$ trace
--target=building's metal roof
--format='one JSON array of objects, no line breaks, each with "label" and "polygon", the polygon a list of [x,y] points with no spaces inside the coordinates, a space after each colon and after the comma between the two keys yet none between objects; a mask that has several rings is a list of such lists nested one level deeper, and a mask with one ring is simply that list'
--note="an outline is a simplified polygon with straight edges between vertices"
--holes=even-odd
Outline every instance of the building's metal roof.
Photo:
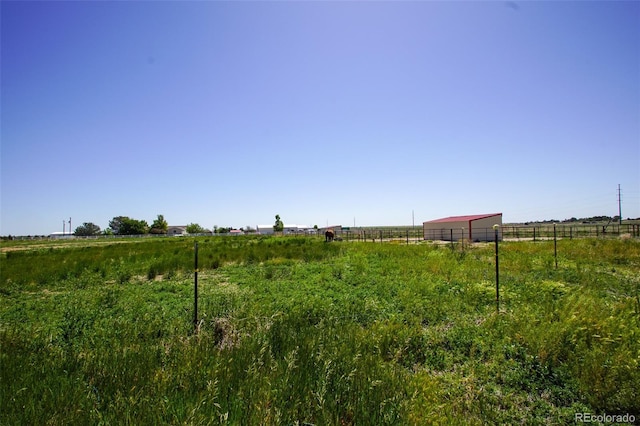
[{"label": "building's metal roof", "polygon": [[425,222],[423,223],[440,223],[461,222],[467,222],[486,218],[498,216],[502,216],[502,213],[493,213],[491,214],[465,215],[463,216],[452,216]]}]

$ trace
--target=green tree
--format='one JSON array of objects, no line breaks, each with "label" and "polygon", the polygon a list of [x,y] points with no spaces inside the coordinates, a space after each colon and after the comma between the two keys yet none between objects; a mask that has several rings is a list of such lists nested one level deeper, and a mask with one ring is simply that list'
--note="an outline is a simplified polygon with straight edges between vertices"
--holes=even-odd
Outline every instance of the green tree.
[{"label": "green tree", "polygon": [[84,222],[81,226],[79,226],[75,229],[74,234],[76,236],[95,236],[100,234],[100,227],[90,222],[88,223]]},{"label": "green tree", "polygon": [[168,224],[163,215],[158,215],[156,221],[155,219],[151,226],[150,233],[155,234],[166,234],[168,229]]},{"label": "green tree", "polygon": [[127,222],[126,220],[120,230],[120,235],[142,235],[148,233],[149,228],[148,224],[145,220],[141,220],[129,219]]},{"label": "green tree", "polygon": [[204,233],[208,232],[208,231],[196,223],[191,223],[186,226],[186,232],[190,234],[197,234]]},{"label": "green tree", "polygon": [[120,228],[123,222],[124,221],[129,220],[129,217],[125,216],[117,216],[112,219],[109,223],[109,229],[111,229],[112,233],[116,235],[120,234]]},{"label": "green tree", "polygon": [[279,215],[277,214],[275,217],[275,223],[273,227],[275,233],[276,232],[282,232],[284,228],[284,227],[283,223]]},{"label": "green tree", "polygon": [[[120,216],[116,218],[110,222],[110,226],[114,233],[118,235],[142,235],[148,232],[149,227],[146,221],[142,220],[137,220],[127,217]],[[115,224],[117,228],[113,228]]]}]

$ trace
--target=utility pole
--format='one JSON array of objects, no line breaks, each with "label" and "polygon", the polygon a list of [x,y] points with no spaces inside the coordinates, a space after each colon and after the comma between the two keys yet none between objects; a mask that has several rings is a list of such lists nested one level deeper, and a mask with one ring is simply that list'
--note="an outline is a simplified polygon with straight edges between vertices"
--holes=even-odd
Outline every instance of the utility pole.
[{"label": "utility pole", "polygon": [[621,188],[619,183],[618,186],[618,199],[619,217],[619,224],[622,225],[622,221],[621,206]]},{"label": "utility pole", "polygon": [[412,231],[414,235],[414,239],[415,237],[415,222],[414,215],[414,211],[412,208]]}]

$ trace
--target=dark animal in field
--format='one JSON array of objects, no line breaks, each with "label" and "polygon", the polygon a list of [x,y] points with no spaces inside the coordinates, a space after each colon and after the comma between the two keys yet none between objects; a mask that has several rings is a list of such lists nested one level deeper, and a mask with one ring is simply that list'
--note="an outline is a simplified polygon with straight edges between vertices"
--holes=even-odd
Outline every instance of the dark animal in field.
[{"label": "dark animal in field", "polygon": [[335,236],[335,234],[333,230],[330,229],[325,231],[325,242],[330,242],[334,240]]}]

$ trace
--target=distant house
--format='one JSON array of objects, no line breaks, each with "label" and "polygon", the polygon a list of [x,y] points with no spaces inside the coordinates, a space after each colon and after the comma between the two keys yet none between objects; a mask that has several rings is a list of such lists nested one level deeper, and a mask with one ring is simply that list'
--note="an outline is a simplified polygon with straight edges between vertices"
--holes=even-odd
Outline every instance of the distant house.
[{"label": "distant house", "polygon": [[313,227],[308,225],[285,224],[284,227],[283,232],[286,234],[303,234],[307,233],[310,229],[313,229]]},{"label": "distant house", "polygon": [[56,231],[58,232],[53,232],[49,234],[49,238],[64,239],[62,238],[66,239],[75,238],[74,234],[69,232],[62,232]]},{"label": "distant house", "polygon": [[264,235],[274,234],[274,232],[273,225],[257,225],[257,233]]},{"label": "distant house", "polygon": [[244,235],[244,231],[243,230],[235,229],[231,229],[229,232],[230,235]]},{"label": "distant house", "polygon": [[[315,229],[311,226],[305,225],[288,224],[284,224],[282,233],[286,235],[297,234],[302,234],[309,233]],[[274,234],[273,225],[257,225],[257,232],[264,235]]]},{"label": "distant house", "polygon": [[184,226],[168,226],[167,231],[167,235],[172,236],[177,236],[186,235],[187,233],[186,228],[188,227]]},{"label": "distant house", "polygon": [[502,213],[494,213],[490,214],[482,214],[462,216],[454,216],[423,222],[424,240],[459,241],[461,238],[476,242],[485,241],[495,241],[495,231],[492,227],[496,224],[500,226],[498,233],[498,240],[502,240]]}]

